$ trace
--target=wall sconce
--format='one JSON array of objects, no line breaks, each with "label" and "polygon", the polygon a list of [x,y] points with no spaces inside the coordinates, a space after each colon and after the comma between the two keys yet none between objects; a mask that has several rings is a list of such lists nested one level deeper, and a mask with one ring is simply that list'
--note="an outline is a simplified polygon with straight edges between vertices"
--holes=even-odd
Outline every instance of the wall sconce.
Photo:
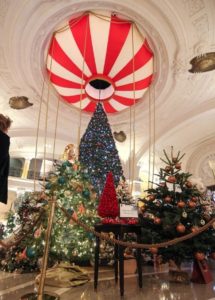
[{"label": "wall sconce", "polygon": [[190,62],[190,63],[192,66],[192,67],[189,71],[189,72],[194,73],[199,73],[206,72],[210,71],[215,70],[215,52],[208,52],[210,53],[206,53],[199,56],[194,57]]},{"label": "wall sconce", "polygon": [[114,132],[113,134],[115,139],[119,142],[124,142],[126,139],[126,133],[125,135],[124,131],[119,131],[121,132]]},{"label": "wall sconce", "polygon": [[29,103],[28,100],[28,98],[24,96],[17,96],[15,97],[11,97],[9,100],[9,106],[14,109],[24,109],[28,107],[33,105],[33,103]]}]

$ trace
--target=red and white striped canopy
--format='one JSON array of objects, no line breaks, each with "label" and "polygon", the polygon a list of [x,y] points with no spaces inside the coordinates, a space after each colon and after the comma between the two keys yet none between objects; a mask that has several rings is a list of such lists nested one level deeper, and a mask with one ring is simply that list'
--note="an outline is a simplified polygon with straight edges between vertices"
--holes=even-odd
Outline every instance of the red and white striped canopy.
[{"label": "red and white striped canopy", "polygon": [[54,34],[50,45],[47,62],[47,70],[49,74],[50,81],[61,97],[67,102],[88,112],[94,112],[98,100],[103,102],[104,110],[108,113],[113,113],[118,112],[134,104],[141,99],[152,81],[153,69],[153,54],[145,38],[140,33],[135,25],[130,21],[124,20],[112,15],[108,16],[98,15],[90,12],[69,21],[67,26]]}]

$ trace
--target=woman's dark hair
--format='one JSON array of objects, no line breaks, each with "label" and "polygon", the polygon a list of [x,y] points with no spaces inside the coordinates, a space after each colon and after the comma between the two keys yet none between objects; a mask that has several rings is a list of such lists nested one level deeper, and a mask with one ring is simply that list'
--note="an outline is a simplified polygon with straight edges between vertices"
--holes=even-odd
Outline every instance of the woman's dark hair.
[{"label": "woman's dark hair", "polygon": [[0,114],[0,130],[3,131],[7,130],[11,125],[12,121],[8,116],[4,116],[3,114]]}]

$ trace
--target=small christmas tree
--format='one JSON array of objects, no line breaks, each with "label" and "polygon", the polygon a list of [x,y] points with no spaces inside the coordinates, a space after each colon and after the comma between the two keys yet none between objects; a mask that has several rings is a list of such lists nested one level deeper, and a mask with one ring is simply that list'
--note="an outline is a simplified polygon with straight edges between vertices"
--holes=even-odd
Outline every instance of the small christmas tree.
[{"label": "small christmas tree", "polygon": [[[161,160],[165,163],[165,167],[160,169],[159,176],[159,184],[154,183],[155,187],[149,188],[147,199],[140,199],[143,203],[142,210],[140,217],[140,222],[142,225],[142,239],[144,243],[159,243],[174,239],[189,233],[195,232],[209,221],[214,216],[205,210],[205,206],[202,202],[202,196],[196,187],[190,181],[191,174],[182,172],[181,169],[181,159],[184,157],[178,152],[177,156],[173,156],[173,149],[170,156],[164,151],[165,158]],[[160,254],[164,262],[172,260],[179,267],[182,262],[197,259],[202,259],[206,255],[215,252],[215,230],[210,226],[207,230],[190,239],[184,241],[171,246],[157,249],[152,248],[150,252]]]},{"label": "small christmas tree", "polygon": [[114,179],[115,188],[118,185],[120,178],[123,174],[122,168],[118,153],[110,127],[107,117],[104,111],[101,103],[98,103],[95,111],[93,115],[87,128],[85,133],[81,139],[80,146],[79,158],[80,162],[88,168],[89,173],[91,181],[94,187],[100,195],[102,191],[106,180],[106,176],[108,172],[112,172]]},{"label": "small christmas tree", "polygon": [[117,197],[119,203],[121,204],[125,204],[130,205],[135,203],[135,201],[129,191],[128,185],[124,177],[122,178],[121,178],[119,183],[116,189]]},{"label": "small christmas tree", "polygon": [[98,208],[98,215],[104,218],[106,217],[109,218],[117,218],[115,217],[119,216],[119,207],[118,203],[115,189],[114,185],[113,176],[111,172],[110,171],[107,175],[106,183],[102,194],[100,200]]},{"label": "small christmas tree", "polygon": [[[89,176],[86,170],[82,167],[78,161],[66,161],[56,167],[56,170],[49,174],[45,189],[45,193],[31,193],[26,196],[13,219],[15,223],[8,226],[13,229],[13,226],[24,228],[25,224],[32,226],[32,230],[28,233],[22,241],[10,249],[7,253],[5,259],[1,261],[1,265],[4,270],[13,271],[17,269],[21,270],[30,271],[38,269],[43,252],[45,235],[47,227],[47,223],[49,207],[48,202],[53,196],[57,199],[57,206],[55,212],[54,221],[52,230],[49,254],[49,263],[52,264],[58,261],[64,260],[81,264],[85,263],[93,257],[94,245],[93,234],[87,232],[81,227],[75,224],[71,224],[60,208],[61,206],[65,209],[72,215],[77,217],[82,222],[91,227],[99,220],[97,213],[97,195],[89,180]],[[35,218],[42,213],[42,216],[39,223],[33,225]],[[18,230],[21,237],[23,231]],[[6,225],[5,231],[9,232]]]}]

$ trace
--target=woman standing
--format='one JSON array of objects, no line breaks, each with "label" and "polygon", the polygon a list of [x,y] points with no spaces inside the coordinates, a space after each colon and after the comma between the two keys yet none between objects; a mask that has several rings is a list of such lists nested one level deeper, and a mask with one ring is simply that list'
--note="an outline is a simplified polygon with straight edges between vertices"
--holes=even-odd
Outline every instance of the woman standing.
[{"label": "woman standing", "polygon": [[10,138],[7,134],[9,128],[10,128],[12,121],[9,117],[0,114],[0,202],[7,204],[8,192],[8,184],[9,164],[10,159],[9,152],[10,142]]}]

